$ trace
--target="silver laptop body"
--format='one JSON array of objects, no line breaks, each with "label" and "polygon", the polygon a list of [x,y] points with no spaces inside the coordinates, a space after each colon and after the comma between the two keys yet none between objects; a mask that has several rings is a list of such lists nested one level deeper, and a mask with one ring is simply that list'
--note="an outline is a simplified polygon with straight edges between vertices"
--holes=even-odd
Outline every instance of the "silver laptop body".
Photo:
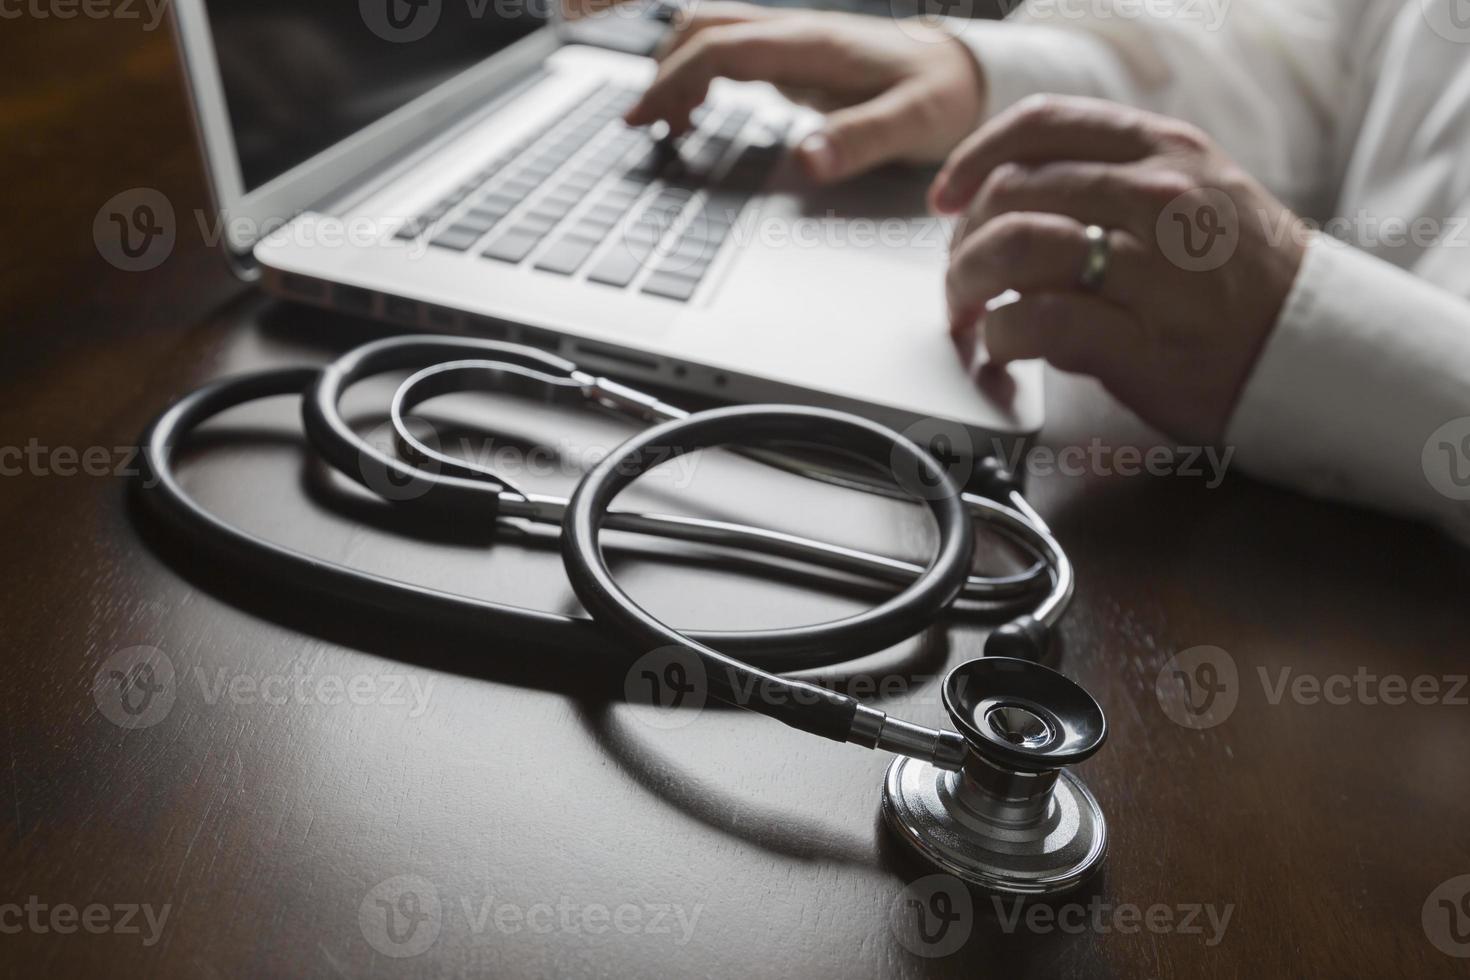
[{"label": "silver laptop body", "polygon": [[655,72],[649,58],[568,41],[602,21],[610,37],[626,37],[642,13],[626,4],[574,25],[527,11],[521,0],[363,0],[358,4],[305,4],[260,0],[176,0],[173,17],[225,243],[238,269],[289,299],[387,320],[411,329],[506,338],[556,350],[591,370],[728,400],[798,402],[854,410],[924,438],[961,427],[975,444],[1007,450],[1036,432],[1042,421],[1040,365],[1024,362],[978,387],[949,340],[942,293],[949,229],[922,209],[922,179],[889,171],[828,190],[811,188],[786,152],[819,122],[766,85],[717,81],[692,133],[674,144],[623,126],[618,117]]}]

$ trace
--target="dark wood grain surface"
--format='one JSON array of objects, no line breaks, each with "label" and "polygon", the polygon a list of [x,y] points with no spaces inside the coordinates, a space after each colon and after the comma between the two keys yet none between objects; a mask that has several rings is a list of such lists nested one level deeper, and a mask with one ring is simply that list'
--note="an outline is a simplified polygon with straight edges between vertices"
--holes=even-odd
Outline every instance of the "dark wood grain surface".
[{"label": "dark wood grain surface", "polygon": [[[168,37],[134,20],[26,17],[0,22],[10,82],[0,94],[0,183],[5,189],[1,446],[35,450],[0,486],[0,965],[6,975],[195,977],[336,976],[1465,976],[1468,961],[1443,952],[1470,929],[1457,876],[1470,874],[1470,709],[1454,678],[1467,672],[1470,558],[1423,529],[1270,489],[1234,472],[1218,489],[1190,476],[1034,475],[1031,494],[1078,563],[1079,594],[1062,632],[1062,669],[1088,686],[1110,714],[1111,740],[1081,771],[1109,814],[1113,844],[1103,877],[1050,918],[1021,919],[977,897],[935,946],[914,939],[912,898],[929,899],[933,883],[886,839],[877,818],[883,756],[802,736],[760,718],[717,709],[670,720],[622,700],[622,675],[595,654],[572,658],[345,613],[214,566],[137,518],[121,474],[141,427],[180,392],[222,373],[262,365],[315,362],[375,332],[371,325],[274,305],[234,282],[202,239],[195,216],[207,207]],[[334,559],[463,592],[573,610],[555,551],[535,541],[485,541],[475,528],[411,529],[313,468],[303,452],[290,402],[232,415],[202,440],[184,470],[191,489],[234,522]],[[925,539],[914,514],[709,456],[683,482],[651,481],[642,499],[916,553]],[[678,624],[761,625],[825,618],[856,603],[758,576],[627,559],[619,564],[636,595]],[[883,706],[913,720],[940,723],[935,676],[980,651],[984,626],[959,620],[823,679],[884,685]],[[177,213],[177,245],[156,270],[129,274],[105,262],[92,235],[95,214],[112,195],[140,186],[161,191]],[[1082,382],[1053,376],[1044,449],[1151,447],[1160,441]],[[451,402],[444,413],[534,439],[559,432],[571,462],[535,477],[541,487],[568,486],[578,462],[627,431],[611,423]],[[117,725],[95,686],[135,646],[155,649],[173,670],[167,710],[146,727]],[[1181,726],[1170,658],[1203,645],[1222,649],[1237,672],[1232,709],[1209,728]],[[1340,705],[1275,690],[1284,670],[1319,681],[1364,675]],[[1389,677],[1438,681],[1438,704],[1383,704]],[[379,899],[398,902],[400,931],[383,933]],[[92,460],[99,475],[69,474],[67,447]]]}]

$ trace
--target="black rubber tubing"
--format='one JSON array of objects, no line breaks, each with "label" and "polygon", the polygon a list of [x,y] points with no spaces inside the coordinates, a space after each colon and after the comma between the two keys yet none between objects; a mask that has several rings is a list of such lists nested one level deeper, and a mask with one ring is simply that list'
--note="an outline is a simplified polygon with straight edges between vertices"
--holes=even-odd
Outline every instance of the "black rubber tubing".
[{"label": "black rubber tubing", "polygon": [[858,701],[822,688],[768,674],[659,621],[631,599],[612,576],[598,541],[602,524],[614,497],[655,464],[698,449],[731,444],[777,441],[821,441],[881,464],[914,467],[938,489],[923,499],[937,522],[940,540],[933,561],[903,591],[869,610],[836,622],[784,630],[798,646],[828,650],[847,660],[873,648],[882,649],[925,629],[956,599],[967,577],[975,543],[957,486],[934,457],[891,429],[846,413],[812,407],[755,405],[714,409],[656,426],[631,437],[582,478],[571,498],[562,529],[562,556],[569,579],[582,604],[596,620],[623,635],[634,648],[649,654],[673,646],[697,658],[710,694],[726,702],[765,714],[799,729],[845,742]]},{"label": "black rubber tubing", "polygon": [[[143,463],[138,484],[144,506],[201,550],[221,561],[308,597],[322,597],[353,607],[476,633],[504,644],[547,645],[566,652],[611,653],[624,659],[634,650],[624,638],[584,617],[524,608],[433,589],[341,565],[256,537],[214,515],[191,497],[179,481],[173,465],[176,450],[191,431],[230,408],[259,399],[310,393],[321,389],[323,370],[304,367],[274,370],[221,379],[184,396],[156,419],[143,436]],[[887,648],[909,633],[873,630],[870,613],[829,623],[786,629],[731,631],[693,630],[680,634],[683,640],[741,656],[749,670],[792,670],[835,664]],[[967,570],[973,542],[968,532],[957,535],[953,515],[964,516],[955,493],[953,502],[941,504],[948,517],[940,524],[950,543],[939,550],[945,580],[952,578],[956,594]],[[475,500],[486,521],[494,519],[497,486],[483,481],[462,480],[461,503]],[[920,457],[914,464],[934,469],[937,479],[949,480],[933,459],[891,431],[850,416],[846,420],[885,434],[884,452],[899,444]],[[358,451],[344,453],[339,448],[327,460],[362,483]],[[895,600],[901,600],[922,585],[928,595],[936,571],[934,563]],[[833,694],[849,719],[857,702]],[[336,403],[322,420],[337,432]],[[662,429],[651,429],[633,438],[643,438]],[[854,629],[853,620],[868,624]]]}]

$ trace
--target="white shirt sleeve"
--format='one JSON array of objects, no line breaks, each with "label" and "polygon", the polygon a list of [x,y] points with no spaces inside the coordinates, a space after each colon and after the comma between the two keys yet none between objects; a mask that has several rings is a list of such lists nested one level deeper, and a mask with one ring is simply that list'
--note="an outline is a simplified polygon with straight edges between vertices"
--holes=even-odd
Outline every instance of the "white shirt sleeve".
[{"label": "white shirt sleeve", "polygon": [[[1449,1],[1362,0],[1224,0],[1220,20],[1209,23],[1209,0],[1086,0],[1087,17],[1075,0],[1032,0],[1009,22],[952,23],[949,28],[970,46],[988,81],[991,115],[1032,92],[1090,95],[1122,102],[1196,122],[1299,214],[1341,225],[1350,246],[1321,234],[1310,243],[1300,273],[1235,408],[1225,436],[1245,470],[1311,494],[1359,502],[1425,519],[1470,543],[1470,267],[1465,246],[1470,226],[1470,61],[1464,57],[1470,29],[1446,18]],[[1386,233],[1392,224],[1423,220],[1440,231],[1429,243],[1393,244]]]},{"label": "white shirt sleeve", "polygon": [[1329,236],[1319,235],[1309,245],[1301,270],[1226,431],[1226,443],[1236,448],[1238,463],[1255,474],[1314,494],[1396,510],[1434,523],[1470,543],[1470,302]]},{"label": "white shirt sleeve", "polygon": [[1095,96],[1136,106],[1196,123],[1289,206],[1313,214],[1328,202],[1336,177],[1337,126],[1343,124],[1356,76],[1372,70],[1370,52],[1358,51],[1359,24],[1369,0],[1151,0],[1029,0],[1006,21],[948,20],[946,28],[971,48],[988,82],[988,114],[996,113],[1031,93]]}]

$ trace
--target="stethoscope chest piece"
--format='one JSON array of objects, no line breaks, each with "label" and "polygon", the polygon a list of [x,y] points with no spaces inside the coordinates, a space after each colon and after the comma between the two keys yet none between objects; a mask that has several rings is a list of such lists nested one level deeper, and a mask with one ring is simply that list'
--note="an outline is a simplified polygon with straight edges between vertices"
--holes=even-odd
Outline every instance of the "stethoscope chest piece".
[{"label": "stethoscope chest piece", "polygon": [[1100,867],[1106,851],[1106,822],[1100,806],[1081,781],[1063,768],[1088,758],[1105,741],[1106,723],[1100,706],[1082,687],[1043,665],[1019,659],[988,657],[954,667],[943,684],[943,703],[969,746],[963,769],[950,771],[913,758],[900,757],[887,769],[882,810],[890,830],[935,866],[984,890],[1011,895],[1049,895],[1076,887]]}]

